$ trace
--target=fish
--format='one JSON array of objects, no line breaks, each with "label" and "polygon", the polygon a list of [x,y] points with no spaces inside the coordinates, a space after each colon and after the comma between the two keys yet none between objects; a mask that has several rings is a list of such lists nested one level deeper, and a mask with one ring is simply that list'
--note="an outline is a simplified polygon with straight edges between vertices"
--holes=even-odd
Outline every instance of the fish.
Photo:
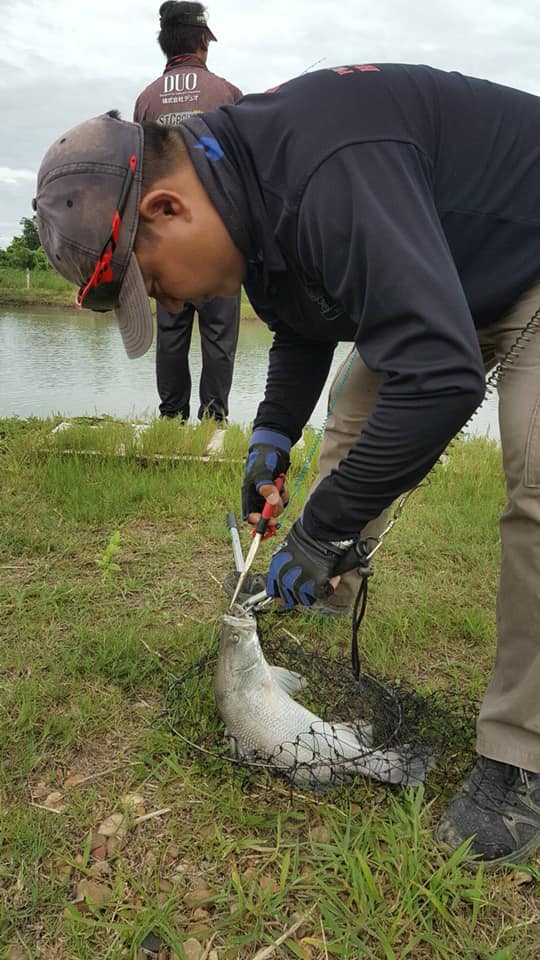
[{"label": "fish", "polygon": [[373,748],[373,728],[367,723],[331,722],[318,717],[293,697],[306,685],[300,674],[283,667],[270,665],[266,660],[259,640],[255,616],[238,607],[222,617],[218,657],[214,680],[214,693],[218,712],[225,725],[231,744],[231,754],[238,760],[260,764],[282,774],[296,786],[320,792],[342,784],[359,775],[392,784],[415,787],[422,785],[432,764],[432,758],[406,744],[390,749]]}]

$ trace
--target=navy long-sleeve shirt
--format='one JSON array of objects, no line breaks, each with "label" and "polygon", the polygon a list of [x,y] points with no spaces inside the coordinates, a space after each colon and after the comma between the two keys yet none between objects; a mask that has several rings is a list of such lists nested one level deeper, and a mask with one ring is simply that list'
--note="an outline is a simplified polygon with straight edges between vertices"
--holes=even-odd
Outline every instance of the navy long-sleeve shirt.
[{"label": "navy long-sleeve shirt", "polygon": [[251,233],[255,239],[244,286],[257,313],[275,331],[265,392],[254,423],[280,431],[296,442],[313,409],[326,379],[337,341],[352,340],[369,368],[384,375],[376,406],[359,440],[342,463],[317,489],[303,511],[308,532],[325,540],[353,536],[403,492],[419,482],[484,397],[484,373],[475,329],[497,320],[527,287],[540,278],[540,99],[510,88],[422,66],[378,64],[321,71],[293,80],[269,94],[251,96],[204,117],[235,168],[247,194]]}]

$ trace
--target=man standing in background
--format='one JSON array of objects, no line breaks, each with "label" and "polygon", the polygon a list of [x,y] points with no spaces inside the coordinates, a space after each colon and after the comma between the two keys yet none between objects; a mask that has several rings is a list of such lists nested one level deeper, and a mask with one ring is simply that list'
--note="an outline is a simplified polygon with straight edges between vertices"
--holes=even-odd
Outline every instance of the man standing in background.
[{"label": "man standing in background", "polygon": [[[220,422],[226,420],[239,329],[240,297],[220,297],[198,304],[185,303],[180,313],[170,313],[158,301],[157,318],[156,372],[161,416],[189,419],[190,411],[191,378],[189,367],[189,354],[195,311],[198,315],[201,340],[202,364],[198,418],[209,416]],[[217,39],[207,25],[206,11],[202,3],[169,1],[161,4],[158,42],[167,59],[164,73],[146,88],[137,99],[134,114],[135,122],[152,121],[169,126],[176,126],[193,115],[214,109],[224,104],[233,104],[243,95],[239,89],[208,70],[206,65],[209,43]]]}]

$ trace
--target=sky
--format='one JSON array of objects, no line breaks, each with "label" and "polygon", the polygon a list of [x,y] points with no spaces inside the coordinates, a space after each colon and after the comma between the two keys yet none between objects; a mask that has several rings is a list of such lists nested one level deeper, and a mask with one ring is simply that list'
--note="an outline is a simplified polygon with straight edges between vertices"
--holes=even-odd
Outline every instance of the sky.
[{"label": "sky", "polygon": [[[208,0],[209,23],[219,42],[211,45],[207,66],[248,93],[261,91],[310,69],[349,63],[382,61],[421,63],[483,77],[540,95],[540,23],[537,0],[520,0],[519,5],[500,0],[339,0]],[[164,59],[157,42],[159,0],[66,0],[45,4],[40,0],[0,0],[0,246],[5,246],[19,230],[20,218],[32,215],[31,205],[38,167],[48,146],[71,126],[114,107],[130,119],[137,94],[163,71]]]}]

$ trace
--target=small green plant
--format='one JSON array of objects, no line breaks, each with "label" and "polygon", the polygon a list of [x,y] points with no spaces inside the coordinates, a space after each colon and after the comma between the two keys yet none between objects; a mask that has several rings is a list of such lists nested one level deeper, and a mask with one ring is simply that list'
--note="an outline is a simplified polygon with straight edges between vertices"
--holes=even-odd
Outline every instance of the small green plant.
[{"label": "small green plant", "polygon": [[103,577],[108,577],[121,569],[119,565],[114,559],[121,551],[120,542],[121,538],[119,529],[116,532],[112,534],[106,547],[102,554],[95,558],[95,561],[101,570]]}]

